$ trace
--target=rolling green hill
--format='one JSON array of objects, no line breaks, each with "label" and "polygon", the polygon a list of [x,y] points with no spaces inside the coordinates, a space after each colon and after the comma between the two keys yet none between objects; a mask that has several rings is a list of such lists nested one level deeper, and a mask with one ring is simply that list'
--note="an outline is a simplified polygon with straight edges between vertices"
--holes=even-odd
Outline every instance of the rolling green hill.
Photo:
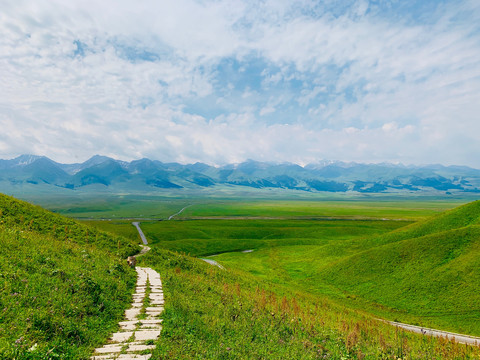
[{"label": "rolling green hill", "polygon": [[108,234],[10,197],[0,195],[0,359],[88,359],[94,346],[102,344],[110,333],[114,330],[129,304],[136,277],[135,272],[125,266],[124,257],[137,252],[138,246],[124,238]]},{"label": "rolling green hill", "polygon": [[320,271],[320,278],[348,293],[379,305],[394,309],[399,320],[415,319],[423,325],[433,325],[444,329],[480,335],[480,245],[480,200],[446,212],[432,218],[375,238],[366,242],[363,247],[374,246],[369,249],[344,258]]}]

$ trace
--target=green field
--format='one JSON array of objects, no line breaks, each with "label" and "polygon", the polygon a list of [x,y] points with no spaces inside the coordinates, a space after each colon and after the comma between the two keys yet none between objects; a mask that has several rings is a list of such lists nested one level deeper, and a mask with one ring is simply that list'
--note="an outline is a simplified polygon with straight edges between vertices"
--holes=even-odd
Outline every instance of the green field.
[{"label": "green field", "polygon": [[143,218],[162,219],[166,218],[183,207],[191,203],[191,201],[180,198],[171,197],[140,195],[110,195],[100,194],[96,196],[80,194],[76,196],[29,196],[28,200],[49,210],[70,217],[78,219],[112,219],[135,218]]},{"label": "green field", "polygon": [[[260,279],[298,289],[314,295],[327,296],[332,300],[353,309],[361,309],[384,318],[472,334],[480,335],[479,298],[474,289],[480,283],[477,272],[470,269],[476,264],[469,262],[464,270],[459,259],[455,268],[445,257],[454,259],[465,252],[475,254],[477,228],[462,229],[467,225],[456,220],[450,225],[453,215],[441,216],[434,222],[427,220],[431,215],[456,206],[456,202],[433,201],[423,202],[406,201],[402,202],[378,201],[361,202],[349,200],[341,203],[300,201],[218,202],[211,204],[197,204],[186,209],[178,218],[184,220],[142,222],[142,228],[153,246],[198,257],[210,257],[226,267],[251,274]],[[478,214],[471,207],[458,218],[468,219],[468,211],[473,211],[475,219]],[[458,296],[459,281],[462,285],[462,296]],[[408,258],[403,262],[398,260],[399,255]],[[414,219],[424,225],[412,225]],[[428,235],[428,247],[422,239]]]},{"label": "green field", "polygon": [[348,195],[302,194],[298,195],[284,194],[263,194],[263,197],[239,196],[230,198],[221,193],[216,196],[199,196],[198,194],[190,196],[140,195],[128,195],[100,194],[96,196],[83,194],[59,196],[52,195],[46,196],[24,196],[30,201],[54,212],[79,219],[120,219],[124,218],[165,219],[186,206],[189,206],[177,218],[236,217],[313,218],[326,217],[410,219],[417,220],[463,204],[473,200],[472,196],[446,198],[431,196],[386,195],[382,194],[368,195]]},{"label": "green field", "polygon": [[354,251],[357,245],[355,239],[361,237],[383,233],[411,223],[407,221],[353,220],[264,220],[237,219],[239,220],[192,220],[148,222],[142,222],[141,226],[151,244],[166,249],[185,253],[195,256],[204,256],[227,252],[238,251],[250,249],[269,249],[282,247],[305,246],[310,246],[334,249],[342,249],[347,252]]},{"label": "green field", "polygon": [[327,217],[357,219],[371,218],[376,219],[380,218],[418,220],[465,203],[469,200],[461,199],[451,200],[424,198],[417,199],[413,198],[396,198],[380,196],[346,196],[342,198],[320,198],[316,200],[309,199],[265,200],[217,200],[213,202],[198,200],[178,217],[187,219],[202,218],[243,217],[292,218],[320,218]]},{"label": "green field", "polygon": [[[7,359],[87,359],[93,348],[106,340],[127,307],[133,284],[133,275],[121,259],[135,251],[140,240],[131,220],[138,219],[153,249],[139,260],[140,264],[153,267],[162,274],[166,302],[162,335],[151,359],[264,359],[292,358],[369,359],[478,359],[480,350],[401,331],[374,319],[378,317],[480,335],[479,302],[480,270],[480,202],[456,208],[468,200],[410,199],[383,197],[255,200],[223,199],[191,199],[119,197],[93,199],[50,199],[48,207],[55,211],[84,219],[83,224],[7,198],[2,198],[0,232],[2,265],[0,271],[3,290],[0,305],[9,310],[0,314],[0,355]],[[208,257],[222,263],[226,271],[210,265],[194,257]],[[188,205],[186,209],[172,220],[164,220]]]}]

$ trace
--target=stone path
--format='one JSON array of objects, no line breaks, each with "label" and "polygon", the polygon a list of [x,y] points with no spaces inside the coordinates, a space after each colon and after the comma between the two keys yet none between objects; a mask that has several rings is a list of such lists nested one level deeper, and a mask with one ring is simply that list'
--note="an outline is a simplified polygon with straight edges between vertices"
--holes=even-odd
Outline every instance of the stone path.
[{"label": "stone path", "polygon": [[[159,273],[150,268],[146,268],[136,267],[137,275],[137,282],[136,291],[133,297],[132,307],[125,312],[125,320],[119,323],[121,329],[112,335],[107,344],[100,348],[95,349],[95,354],[90,358],[93,360],[109,360],[113,359],[126,360],[148,360],[151,356],[151,352],[155,347],[154,343],[159,338],[162,327],[161,324],[162,320],[158,318],[164,309],[164,302],[161,279]],[[147,307],[144,303],[145,296],[149,292],[149,302]]]}]

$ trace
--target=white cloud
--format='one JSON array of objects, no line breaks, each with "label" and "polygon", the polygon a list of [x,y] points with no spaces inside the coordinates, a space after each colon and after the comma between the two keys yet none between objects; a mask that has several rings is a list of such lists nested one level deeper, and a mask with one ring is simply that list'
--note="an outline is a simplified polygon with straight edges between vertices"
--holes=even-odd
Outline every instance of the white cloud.
[{"label": "white cloud", "polygon": [[[406,20],[407,14],[398,14],[393,18],[365,1],[359,1],[344,11],[329,12],[333,2],[320,5],[306,0],[293,5],[288,1],[239,2],[182,0],[154,1],[76,1],[16,0],[3,2],[0,8],[0,121],[4,136],[0,137],[0,157],[12,157],[22,153],[44,154],[60,161],[83,160],[96,153],[129,159],[146,156],[167,161],[222,163],[250,158],[304,163],[322,158],[363,161],[396,161],[410,163],[442,162],[480,166],[477,158],[480,135],[479,113],[480,71],[479,5],[473,0],[437,6],[427,22]],[[225,78],[218,65],[227,59],[238,64],[235,76]]]}]

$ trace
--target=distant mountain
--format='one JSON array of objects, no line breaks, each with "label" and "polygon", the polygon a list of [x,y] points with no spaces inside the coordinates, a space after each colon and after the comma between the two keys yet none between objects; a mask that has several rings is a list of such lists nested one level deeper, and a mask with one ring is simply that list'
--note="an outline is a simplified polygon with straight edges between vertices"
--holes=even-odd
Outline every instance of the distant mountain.
[{"label": "distant mountain", "polygon": [[377,164],[369,164],[323,161],[302,167],[296,164],[259,162],[251,160],[238,164],[230,164],[219,167],[198,163],[185,165],[177,163],[163,163],[157,160],[143,159],[127,162],[116,160],[108,157],[97,155],[82,163],[72,164],[60,164],[43,156],[23,155],[11,160],[0,160],[0,190],[20,186],[44,186],[86,191],[102,189],[128,191],[153,191],[161,189],[178,189],[227,188],[286,189],[315,192],[396,193],[400,192],[419,193],[429,192],[436,193],[480,193],[480,170],[462,166],[444,166],[440,165],[408,166],[387,163]]}]

